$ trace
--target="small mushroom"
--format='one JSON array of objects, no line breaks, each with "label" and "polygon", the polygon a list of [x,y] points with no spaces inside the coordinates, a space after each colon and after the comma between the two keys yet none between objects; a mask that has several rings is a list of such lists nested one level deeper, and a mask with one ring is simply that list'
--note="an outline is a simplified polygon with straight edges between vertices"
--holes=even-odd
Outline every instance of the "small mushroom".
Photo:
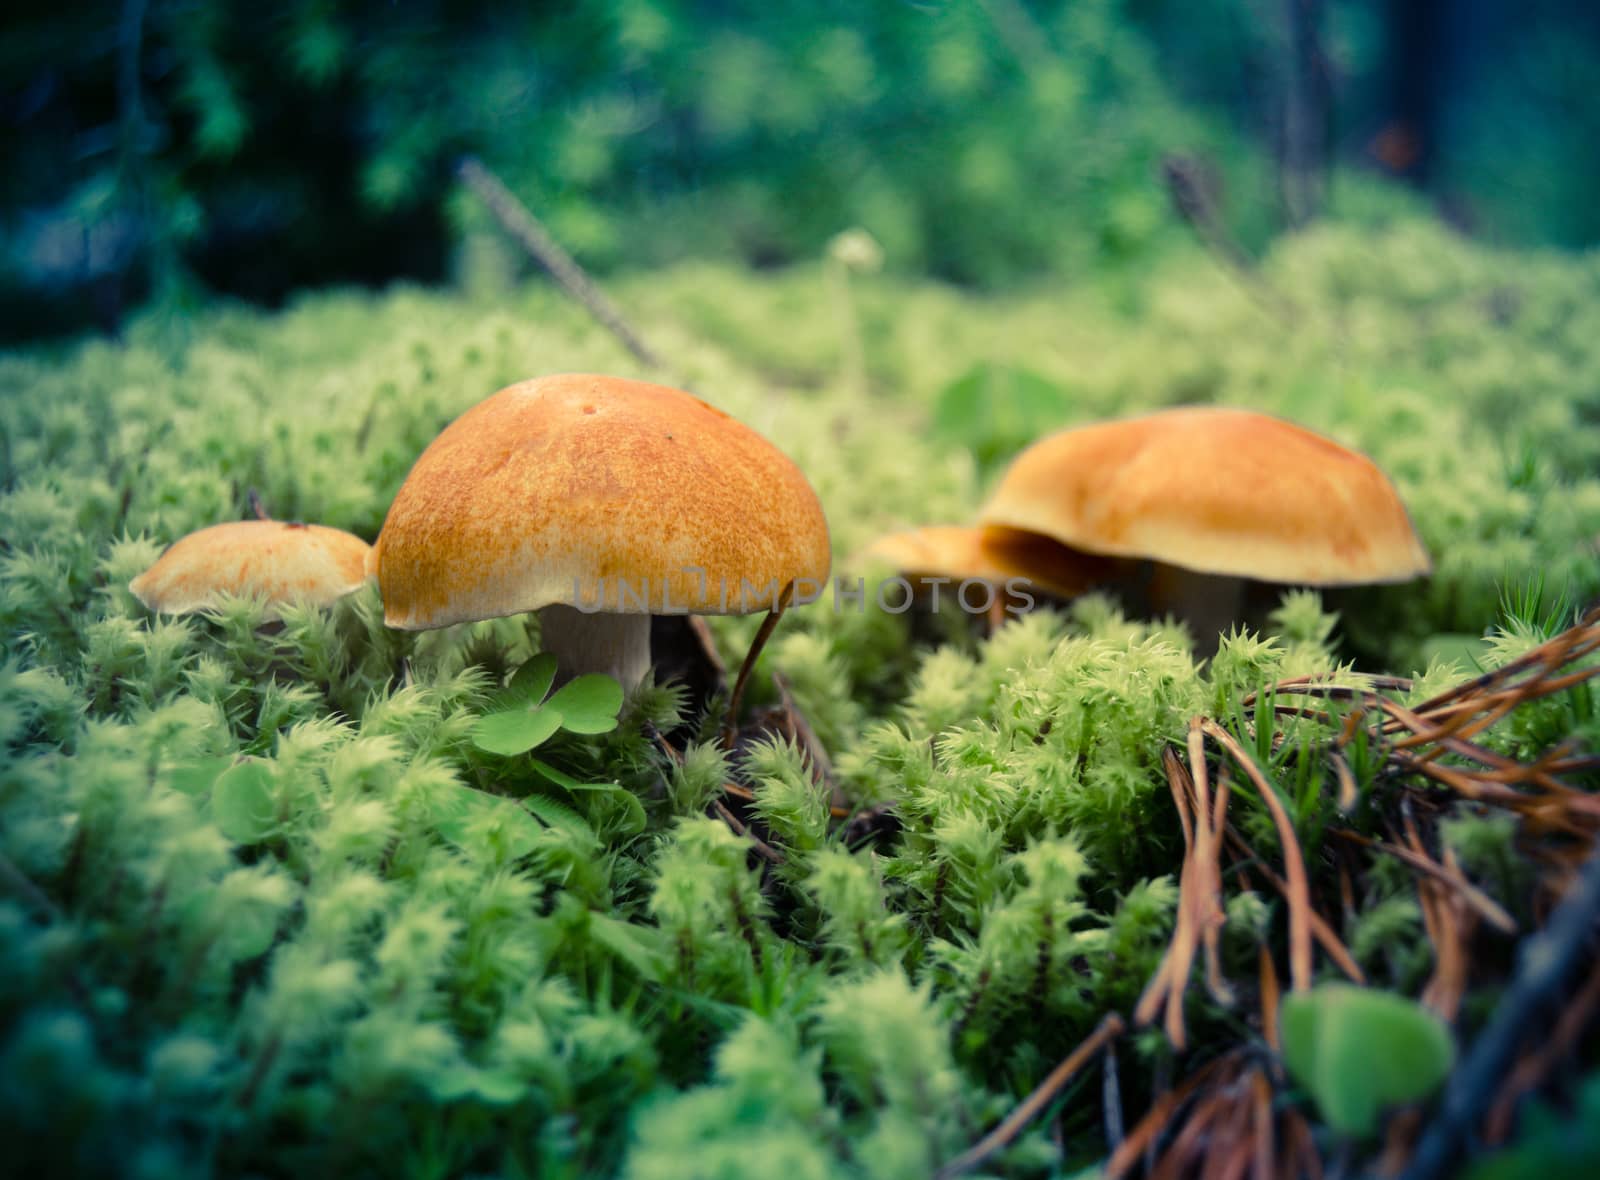
[{"label": "small mushroom", "polygon": [[[1043,535],[1010,529],[963,526],[929,526],[880,537],[862,553],[863,560],[875,560],[892,565],[912,586],[932,598],[948,582],[948,597],[959,597],[964,583],[983,582],[996,588],[989,599],[1004,605],[1025,604],[1035,591],[1063,600],[1079,596],[1105,580],[1112,563],[1062,545]],[[970,610],[970,600],[960,597],[961,606]]]},{"label": "small mushroom", "polygon": [[456,419],[421,454],[392,503],[372,556],[389,626],[411,631],[538,610],[545,649],[556,655],[562,673],[607,672],[631,689],[649,668],[650,615],[750,613],[773,607],[792,582],[803,598],[819,594],[832,565],[827,524],[815,493],[794,463],[753,430],[687,393],[657,385],[606,376],[568,374],[526,381],[501,390]]},{"label": "small mushroom", "polygon": [[1260,413],[1230,408],[1186,407],[1064,431],[1036,442],[1015,459],[979,515],[982,525],[1034,532],[1088,553],[1152,564],[1143,569],[1145,606],[1154,613],[1173,613],[1191,622],[1201,640],[1226,628],[1241,613],[1244,579],[1296,585],[1334,586],[1408,581],[1430,572],[1430,560],[1392,483],[1370,459],[1304,428]]},{"label": "small mushroom", "polygon": [[323,607],[363,586],[369,545],[354,534],[322,526],[272,520],[248,520],[210,526],[189,534],[172,544],[150,568],[129,582],[129,589],[146,608],[164,614],[187,614],[207,608],[221,592],[265,599],[267,620],[278,619],[282,603],[301,601]]}]

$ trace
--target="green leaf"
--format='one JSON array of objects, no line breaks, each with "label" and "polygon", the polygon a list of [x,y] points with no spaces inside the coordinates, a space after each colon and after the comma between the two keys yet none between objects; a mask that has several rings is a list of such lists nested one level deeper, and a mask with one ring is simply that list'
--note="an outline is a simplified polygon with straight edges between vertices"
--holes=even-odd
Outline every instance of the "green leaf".
[{"label": "green leaf", "polygon": [[522,664],[513,675],[499,699],[508,708],[517,704],[535,706],[543,702],[551,687],[557,670],[556,657],[549,653],[539,653]]},{"label": "green leaf", "polygon": [[950,441],[969,448],[982,465],[989,466],[1009,457],[1045,433],[1064,427],[1072,403],[1066,391],[1047,379],[1025,369],[982,362],[948,385],[939,393],[933,416],[934,433]]},{"label": "green leaf", "polygon": [[518,802],[547,826],[580,841],[597,844],[598,838],[590,826],[576,811],[564,804],[543,796],[529,796]]},{"label": "green leaf", "polygon": [[173,789],[186,794],[196,795],[201,794],[212,788],[220,775],[233,765],[234,759],[230,756],[219,756],[177,766],[168,773],[167,784]]},{"label": "green leaf", "polygon": [[581,734],[599,734],[609,732],[616,728],[624,694],[620,684],[615,680],[602,674],[589,674],[577,677],[558,690],[550,700],[548,706],[560,712],[563,718],[563,727],[571,732]]},{"label": "green leaf", "polygon": [[536,758],[531,758],[530,762],[534,770],[551,782],[571,792],[603,793],[618,801],[627,815],[624,831],[628,834],[638,833],[647,826],[648,820],[642,804],[632,792],[615,783],[601,782],[583,782]]},{"label": "green leaf", "polygon": [[580,781],[537,758],[530,758],[530,763],[533,769],[549,781],[570,791],[584,791],[618,789],[617,784],[609,783],[587,783]]},{"label": "green leaf", "polygon": [[275,779],[271,766],[263,761],[252,759],[231,767],[216,779],[212,794],[212,808],[214,817],[223,834],[236,843],[247,844],[258,842],[276,830],[278,824],[276,810]]},{"label": "green leaf", "polygon": [[472,739],[476,747],[490,753],[506,756],[521,754],[542,744],[562,727],[563,719],[559,712],[546,707],[538,709],[512,709],[480,717],[474,725]]},{"label": "green leaf", "polygon": [[1344,1134],[1364,1138],[1375,1134],[1383,1108],[1417,1101],[1432,1093],[1448,1074],[1454,1062],[1454,1045],[1448,1028],[1439,1018],[1411,1000],[1396,994],[1344,984],[1326,984],[1309,993],[1292,993],[1284,999],[1280,1023],[1285,1060],[1291,1074],[1311,1093],[1325,1121]]}]

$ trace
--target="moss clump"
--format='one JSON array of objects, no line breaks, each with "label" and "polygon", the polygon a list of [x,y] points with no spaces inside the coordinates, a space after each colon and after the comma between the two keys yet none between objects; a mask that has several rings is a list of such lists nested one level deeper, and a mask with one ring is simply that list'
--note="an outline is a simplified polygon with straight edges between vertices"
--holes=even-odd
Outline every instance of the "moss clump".
[{"label": "moss clump", "polygon": [[[555,734],[538,756],[587,791],[473,746],[472,731],[512,672],[539,649],[536,624],[516,618],[409,636],[384,630],[372,591],[263,630],[260,604],[238,599],[188,621],[149,618],[124,588],[166,540],[241,514],[252,487],[278,517],[312,519],[372,537],[411,460],[453,414],[511,380],[559,369],[630,370],[614,347],[542,288],[497,305],[419,291],[313,297],[274,317],[221,308],[190,322],[138,323],[125,341],[0,359],[0,962],[0,1130],[22,1168],[160,1174],[417,1173],[922,1176],[971,1142],[1111,1010],[1129,1012],[1159,960],[1174,918],[1182,840],[1160,759],[1198,711],[1232,722],[1245,695],[1285,675],[1424,670],[1422,695],[1470,669],[1428,659],[1445,648],[1500,662],[1538,641],[1560,590],[1583,602],[1600,592],[1600,437],[1585,426],[1600,408],[1596,262],[1488,253],[1421,223],[1374,236],[1325,229],[1281,245],[1266,271],[1295,309],[1283,324],[1195,260],[1179,260],[1112,310],[1102,291],[985,300],[873,278],[860,283],[872,397],[860,401],[827,363],[804,375],[766,348],[800,307],[830,318],[824,276],[806,269],[765,279],[695,267],[627,291],[689,385],[781,443],[811,476],[829,512],[841,561],[888,528],[969,514],[987,477],[958,437],[933,429],[941,389],[985,362],[1018,363],[1059,388],[1069,421],[1194,399],[1251,405],[1297,418],[1370,452],[1393,473],[1439,566],[1429,583],[1329,597],[1289,595],[1262,633],[1236,633],[1203,665],[1180,628],[1128,619],[1099,596],[980,636],[957,617],[927,628],[873,601],[796,610],[766,654],[828,751],[841,799],[880,822],[835,823],[817,766],[784,739],[663,753],[650,731],[705,724],[683,692],[648,688],[609,735]],[[1429,961],[1408,876],[1391,866],[1357,882],[1345,937],[1377,986],[1414,990]],[[1297,750],[1323,730],[1306,720],[1261,756],[1319,873],[1334,790]],[[1442,831],[1475,883],[1524,918],[1524,868],[1506,826],[1463,806]],[[1033,1130],[989,1166],[1019,1176],[1104,1155],[1096,1099],[1075,1097],[1061,1110],[1059,1144]],[[1513,758],[1597,728],[1591,698],[1576,690],[1523,709],[1491,738]],[[1259,941],[1281,951],[1285,921],[1274,894],[1233,899],[1223,969],[1251,979]],[[731,776],[756,791],[746,815],[782,863],[765,863],[708,807]],[[1236,1042],[1235,1018],[1196,990],[1189,1008],[1197,1054]],[[1168,1050],[1144,1036],[1125,1065],[1126,1102],[1138,1106]],[[1265,853],[1278,847],[1266,811],[1240,787],[1240,828]],[[1492,637],[1503,585],[1527,587],[1535,570],[1547,579]],[[741,656],[756,620],[715,621],[725,656]],[[1374,823],[1384,788],[1359,764],[1366,807],[1350,823]],[[707,288],[742,308],[739,320],[705,321]]]}]

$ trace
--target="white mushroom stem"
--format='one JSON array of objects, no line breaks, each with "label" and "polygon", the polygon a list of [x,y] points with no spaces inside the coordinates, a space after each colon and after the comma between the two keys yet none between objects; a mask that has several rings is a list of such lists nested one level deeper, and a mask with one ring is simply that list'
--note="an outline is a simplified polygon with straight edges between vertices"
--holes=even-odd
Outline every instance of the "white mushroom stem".
[{"label": "white mushroom stem", "polygon": [[650,666],[650,615],[644,614],[585,613],[565,604],[555,604],[539,609],[542,649],[557,657],[558,677],[563,681],[585,673],[603,673],[619,681],[626,691],[631,691],[642,679]]},{"label": "white mushroom stem", "polygon": [[1163,563],[1154,563],[1146,589],[1148,611],[1154,615],[1171,615],[1188,625],[1195,641],[1196,655],[1214,654],[1221,637],[1242,620],[1245,597],[1245,579],[1235,576],[1201,573]]}]

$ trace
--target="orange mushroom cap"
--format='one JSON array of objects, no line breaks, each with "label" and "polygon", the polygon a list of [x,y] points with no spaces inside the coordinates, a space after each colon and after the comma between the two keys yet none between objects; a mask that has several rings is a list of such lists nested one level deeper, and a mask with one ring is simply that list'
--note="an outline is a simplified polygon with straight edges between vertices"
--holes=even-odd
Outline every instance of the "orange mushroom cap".
[{"label": "orange mushroom cap", "polygon": [[1429,573],[1430,560],[1391,481],[1369,458],[1302,427],[1259,413],[1229,408],[1187,407],[1068,430],[1040,440],[1017,456],[980,514],[981,523],[1043,534],[1073,548],[1110,556],[1154,560],[1198,572],[1293,584],[1332,585],[1405,581]]},{"label": "orange mushroom cap", "polygon": [[372,558],[390,627],[422,629],[530,611],[557,604],[625,614],[740,613],[767,608],[787,583],[805,578],[819,589],[829,575],[831,555],[827,525],[817,496],[796,465],[759,434],[690,394],[654,384],[599,375],[566,374],[526,381],[501,390],[459,417],[418,458],[390,508]]},{"label": "orange mushroom cap", "polygon": [[328,527],[271,520],[247,520],[206,527],[177,540],[150,568],[129,582],[129,589],[149,610],[170,614],[192,613],[211,605],[219,593],[261,597],[267,602],[267,618],[278,618],[278,607],[293,600],[324,607],[364,584],[368,543],[350,533]]}]

